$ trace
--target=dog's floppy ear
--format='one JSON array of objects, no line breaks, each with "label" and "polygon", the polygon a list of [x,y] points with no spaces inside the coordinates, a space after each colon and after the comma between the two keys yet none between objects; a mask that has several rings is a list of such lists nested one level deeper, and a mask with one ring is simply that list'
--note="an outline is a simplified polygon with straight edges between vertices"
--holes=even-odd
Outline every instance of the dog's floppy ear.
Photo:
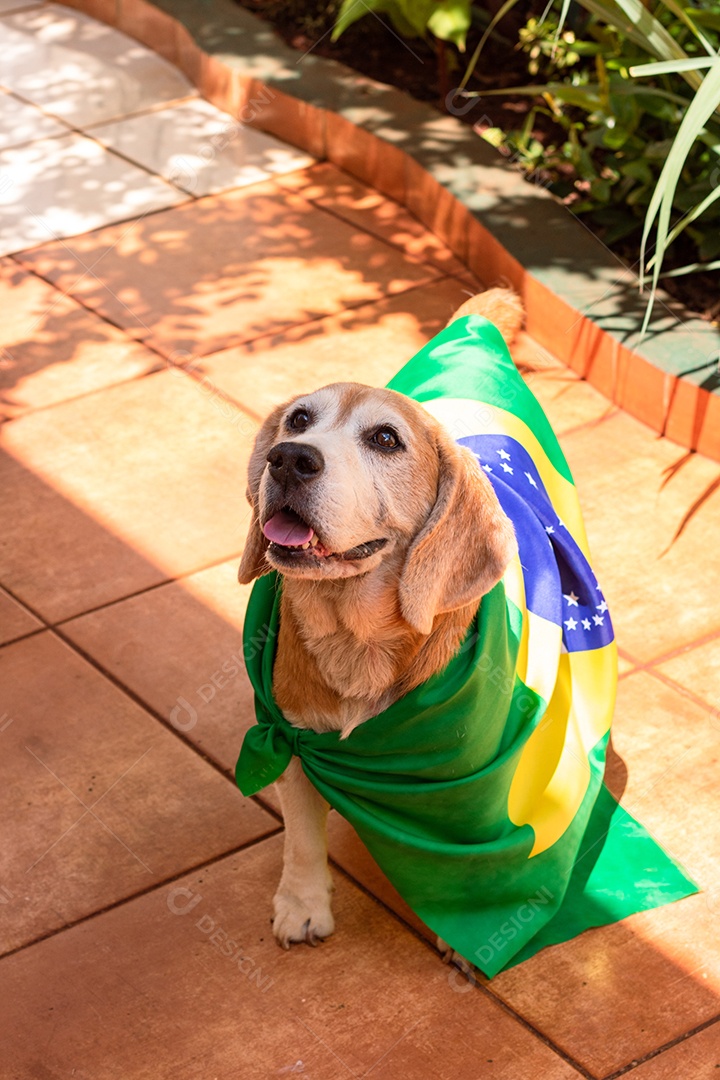
[{"label": "dog's floppy ear", "polygon": [[399,582],[399,601],[403,619],[424,635],[431,632],[436,615],[459,608],[479,599],[499,581],[517,549],[513,527],[501,507],[489,481],[469,450],[460,447],[443,433],[438,434],[439,476],[437,499],[427,521],[410,546]]},{"label": "dog's floppy ear", "polygon": [[287,406],[284,404],[275,408],[265,420],[256,438],[248,467],[248,484],[246,495],[252,509],[252,516],[245,547],[242,555],[238,573],[240,583],[247,584],[270,571],[271,567],[266,562],[265,555],[268,545],[268,541],[262,532],[258,517],[258,503],[260,483],[266,464],[267,454],[276,441],[280,420]]}]

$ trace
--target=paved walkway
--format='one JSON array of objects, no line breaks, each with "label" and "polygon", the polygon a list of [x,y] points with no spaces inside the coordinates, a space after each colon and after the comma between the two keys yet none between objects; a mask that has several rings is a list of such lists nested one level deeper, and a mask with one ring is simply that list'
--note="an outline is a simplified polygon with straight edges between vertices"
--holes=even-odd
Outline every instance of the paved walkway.
[{"label": "paved walkway", "polygon": [[611,605],[623,658],[610,781],[615,791],[702,884],[702,894],[555,947],[477,989],[444,965],[340,818],[331,821],[338,931],[323,947],[280,951],[269,932],[269,906],[280,865],[281,827],[271,799],[242,800],[230,772],[253,711],[238,653],[246,592],[234,580],[247,522],[243,474],[258,422],[275,402],[303,388],[346,377],[381,383],[441,326],[475,285],[451,253],[402,209],[340,173],[233,121],[201,101],[179,73],[130,39],[59,5],[0,0],[0,357],[3,523],[0,545],[0,803],[5,834],[0,863],[2,1077],[92,1080],[267,1078],[299,1073],[317,1080],[347,1078],[606,1078],[626,1069],[639,1080],[720,1076],[720,801],[716,768],[720,741],[720,467],[661,439],[610,405],[525,336],[515,355],[561,436],[584,506],[597,568]]}]

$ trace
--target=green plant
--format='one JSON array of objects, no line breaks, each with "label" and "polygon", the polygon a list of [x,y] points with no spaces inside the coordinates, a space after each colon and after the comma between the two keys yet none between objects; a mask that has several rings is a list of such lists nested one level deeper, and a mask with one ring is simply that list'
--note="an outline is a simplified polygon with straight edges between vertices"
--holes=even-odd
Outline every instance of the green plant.
[{"label": "green plant", "polygon": [[[520,160],[530,167],[558,168],[563,160],[574,167],[581,197],[573,209],[594,214],[609,227],[611,240],[634,228],[633,209],[644,211],[640,248],[640,280],[650,277],[650,296],[642,330],[646,331],[657,287],[669,246],[682,235],[696,246],[698,260],[668,272],[674,276],[720,267],[720,204],[720,56],[718,52],[720,5],[716,1],[703,11],[683,7],[675,0],[656,0],[653,13],[639,0],[576,0],[586,14],[582,38],[566,27],[571,0],[563,0],[557,21],[529,20],[519,44],[530,54],[531,73],[562,74],[561,80],[485,93],[523,94],[539,100],[534,111],[549,114],[567,136],[561,144],[549,144],[540,153],[527,126],[511,135]],[[469,62],[461,87],[465,91],[492,30],[518,0],[506,0],[488,27]]]},{"label": "green plant", "polygon": [[347,28],[368,13],[385,14],[389,17],[398,33],[406,37],[427,37],[429,33],[439,40],[455,44],[461,52],[465,50],[467,32],[470,27],[472,0],[402,0],[343,0],[333,31],[332,40],[336,41]]}]

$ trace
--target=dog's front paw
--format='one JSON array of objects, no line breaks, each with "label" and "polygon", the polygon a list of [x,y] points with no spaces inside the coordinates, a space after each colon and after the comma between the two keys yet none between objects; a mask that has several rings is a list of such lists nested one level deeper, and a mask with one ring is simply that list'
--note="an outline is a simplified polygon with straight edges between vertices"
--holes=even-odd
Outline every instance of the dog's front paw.
[{"label": "dog's front paw", "polygon": [[334,920],[331,909],[329,891],[301,895],[281,886],[274,898],[274,910],[273,931],[278,943],[287,950],[291,944],[303,942],[313,946],[319,941],[331,935],[334,930]]}]

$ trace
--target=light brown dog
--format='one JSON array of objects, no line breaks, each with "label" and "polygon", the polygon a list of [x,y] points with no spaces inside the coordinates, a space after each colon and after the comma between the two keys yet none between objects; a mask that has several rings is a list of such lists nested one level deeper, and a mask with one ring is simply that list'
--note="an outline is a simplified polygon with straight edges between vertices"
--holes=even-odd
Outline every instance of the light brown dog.
[{"label": "light brown dog", "polygon": [[[273,568],[283,575],[279,636],[273,678],[274,697],[288,722],[317,731],[341,730],[342,737],[445,666],[459,646],[483,596],[501,578],[516,549],[514,533],[486,477],[475,461],[422,406],[394,391],[340,382],[300,396],[274,410],[263,424],[250,459],[248,496],[254,514],[238,574],[244,584]],[[300,940],[313,944],[333,932],[325,827],[328,805],[307,779],[295,757],[278,784],[286,830],[283,873],[274,901],[274,934],[283,947]],[[520,326],[522,310],[516,294],[497,288],[472,299],[454,315],[480,314],[492,319],[508,342]]]}]

